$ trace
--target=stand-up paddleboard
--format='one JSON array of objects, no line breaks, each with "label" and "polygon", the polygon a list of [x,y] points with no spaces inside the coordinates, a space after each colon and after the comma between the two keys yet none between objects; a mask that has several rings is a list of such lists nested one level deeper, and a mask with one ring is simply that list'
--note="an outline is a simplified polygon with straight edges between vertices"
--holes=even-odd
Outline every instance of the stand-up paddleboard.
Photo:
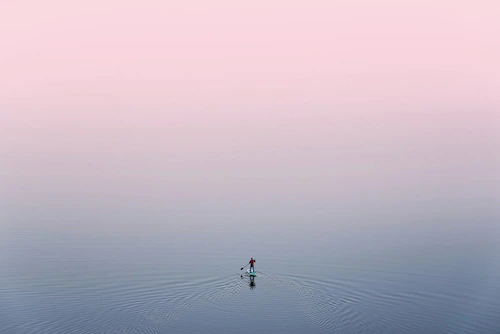
[{"label": "stand-up paddleboard", "polygon": [[252,276],[254,277],[258,274],[254,271],[250,271],[250,269],[249,269],[246,271],[249,276]]}]

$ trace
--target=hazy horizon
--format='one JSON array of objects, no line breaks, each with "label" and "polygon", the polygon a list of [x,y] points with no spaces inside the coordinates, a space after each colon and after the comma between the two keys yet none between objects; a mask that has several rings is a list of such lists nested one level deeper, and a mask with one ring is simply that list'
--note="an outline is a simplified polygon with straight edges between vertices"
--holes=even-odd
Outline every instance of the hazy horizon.
[{"label": "hazy horizon", "polygon": [[302,4],[281,1],[241,3],[227,1],[167,3],[159,1],[143,2],[93,1],[77,4],[62,1],[24,2],[4,1],[0,6],[3,46],[0,85],[3,226],[28,224],[32,217],[46,217],[35,224],[76,227],[80,224],[57,220],[68,213],[114,226],[117,221],[159,225],[165,218],[186,215],[186,222],[200,218],[189,211],[194,207],[215,219],[226,215],[246,221],[265,219],[254,212],[262,210],[288,221],[317,212],[319,218],[334,212],[349,217],[360,202],[374,216],[400,212],[441,207],[473,216],[498,216],[500,76],[497,5],[484,0],[470,4],[447,1],[368,2],[310,2]]}]

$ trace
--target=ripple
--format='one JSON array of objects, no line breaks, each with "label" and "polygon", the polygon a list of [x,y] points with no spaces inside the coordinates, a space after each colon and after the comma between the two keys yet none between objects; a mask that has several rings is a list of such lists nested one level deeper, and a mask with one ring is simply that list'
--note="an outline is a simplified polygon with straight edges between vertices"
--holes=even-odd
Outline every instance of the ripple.
[{"label": "ripple", "polygon": [[[119,256],[117,265],[108,254],[104,262],[97,257],[106,246],[101,245],[98,253],[89,255],[85,247],[67,242],[60,242],[71,256],[50,243],[22,244],[22,234],[11,245],[0,244],[3,254],[10,252],[11,257],[2,257],[0,276],[0,334],[117,333],[182,333],[219,332],[222,327],[230,332],[247,333],[253,332],[294,333],[493,333],[497,332],[500,303],[497,262],[489,261],[485,270],[477,273],[464,271],[462,275],[456,275],[458,265],[449,265],[441,271],[416,269],[410,266],[379,268],[340,266],[324,263],[319,266],[309,265],[307,274],[269,273],[259,271],[252,287],[247,276],[241,277],[239,273],[208,276],[181,261],[181,265],[164,264],[162,256],[148,253],[134,260]],[[427,258],[423,264],[432,263],[427,268],[435,269],[437,265]],[[249,318],[256,319],[251,326],[247,326]]]}]

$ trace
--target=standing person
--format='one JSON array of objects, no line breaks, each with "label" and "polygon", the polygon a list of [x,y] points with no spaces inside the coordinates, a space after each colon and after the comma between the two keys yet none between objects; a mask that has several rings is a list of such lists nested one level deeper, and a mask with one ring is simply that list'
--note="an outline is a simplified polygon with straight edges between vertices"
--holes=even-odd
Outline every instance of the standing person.
[{"label": "standing person", "polygon": [[254,263],[257,261],[252,258],[251,259],[249,262],[250,266],[250,272],[255,272],[254,265]]}]

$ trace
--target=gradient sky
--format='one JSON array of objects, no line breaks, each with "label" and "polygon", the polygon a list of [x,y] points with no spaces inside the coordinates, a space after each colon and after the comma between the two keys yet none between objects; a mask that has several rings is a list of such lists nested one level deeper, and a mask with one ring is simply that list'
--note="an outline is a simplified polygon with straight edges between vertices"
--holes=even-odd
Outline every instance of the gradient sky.
[{"label": "gradient sky", "polygon": [[2,224],[10,226],[21,224],[73,225],[66,217],[103,222],[130,220],[131,226],[139,221],[196,220],[202,217],[242,219],[295,219],[343,212],[346,216],[361,205],[373,214],[436,207],[446,211],[456,208],[487,220],[498,216],[500,121],[500,2],[496,1],[157,1],[23,1],[3,0],[0,4],[0,131]]}]

